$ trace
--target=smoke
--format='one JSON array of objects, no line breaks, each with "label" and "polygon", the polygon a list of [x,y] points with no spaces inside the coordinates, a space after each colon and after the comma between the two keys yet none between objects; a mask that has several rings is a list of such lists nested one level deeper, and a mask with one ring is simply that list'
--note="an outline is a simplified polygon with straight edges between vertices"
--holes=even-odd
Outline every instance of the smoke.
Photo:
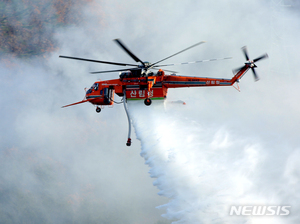
[{"label": "smoke", "polygon": [[[131,105],[131,111],[137,135],[142,144],[142,150],[141,154],[150,168],[149,175],[155,179],[154,184],[160,190],[159,194],[170,199],[169,203],[158,207],[166,210],[163,216],[176,223],[297,223],[300,217],[294,213],[300,208],[297,202],[299,185],[295,183],[299,178],[299,167],[295,164],[295,160],[299,159],[298,119],[299,107],[296,102],[300,92],[292,87],[299,80],[292,55],[294,50],[299,48],[294,39],[295,34],[290,28],[298,24],[295,16],[281,1],[267,4],[255,4],[251,6],[247,5],[247,10],[253,13],[246,13],[241,4],[230,18],[213,25],[219,27],[214,30],[207,28],[213,24],[205,19],[198,25],[206,28],[200,32],[205,35],[206,31],[219,32],[226,38],[227,31],[222,28],[239,33],[233,33],[231,43],[243,45],[244,40],[251,41],[249,51],[252,58],[256,57],[253,52],[257,51],[256,56],[264,53],[254,45],[259,45],[269,53],[270,62],[260,62],[259,71],[262,75],[260,83],[250,84],[252,78],[250,73],[243,77],[242,84],[242,93],[237,93],[230,89],[205,89],[171,90],[168,95],[170,100],[184,100],[188,106],[174,107],[168,111],[163,111],[163,106],[142,109],[142,105]],[[290,217],[235,217],[229,216],[230,205],[262,205],[290,205],[292,209]],[[233,2],[226,5],[215,6],[209,5],[215,10],[219,7],[223,9],[213,21],[226,17],[230,7],[239,3]],[[233,29],[231,25],[236,25],[232,17],[240,18],[240,27]],[[191,10],[187,17],[192,18],[196,13],[201,14],[206,10],[195,11]],[[225,40],[216,34],[209,37],[219,42]],[[196,70],[191,68],[190,74],[197,74]],[[243,59],[240,53],[233,56]],[[225,52],[227,45],[222,48],[221,52]],[[220,73],[226,70],[223,65]],[[226,26],[219,28],[223,22]],[[219,52],[212,50],[209,54]],[[217,72],[220,67],[215,65]],[[204,65],[204,71],[209,71]]]},{"label": "smoke", "polygon": [[[73,110],[64,110],[60,108],[66,101],[62,99],[61,94],[68,96],[68,89],[62,88],[69,85],[69,81],[56,76],[52,77],[52,72],[47,74],[46,70],[36,67],[32,67],[17,61],[18,66],[23,70],[2,68],[1,71],[12,74],[1,81],[2,96],[11,93],[9,98],[1,98],[2,111],[1,132],[1,176],[0,183],[1,201],[0,218],[2,223],[42,223],[63,223],[70,222],[77,223],[90,222],[99,223],[103,222],[114,223],[130,223],[144,219],[146,223],[155,223],[159,218],[159,212],[155,211],[155,206],[165,200],[155,197],[156,192],[147,176],[147,171],[139,157],[137,148],[126,149],[125,143],[126,137],[126,116],[123,112],[122,107],[115,107],[112,113],[103,111],[102,117],[95,117],[94,109],[91,105]],[[110,116],[114,117],[115,122],[111,123],[107,121]],[[92,109],[90,114],[84,113],[87,108]],[[113,129],[123,131],[117,134]]]},{"label": "smoke", "polygon": [[[172,1],[153,1],[145,2],[133,1],[92,1],[83,5],[78,1],[64,1],[66,13],[58,14],[53,5],[62,1],[49,1],[42,14],[29,7],[24,12],[33,12],[23,17],[19,9],[26,8],[26,1],[8,1],[21,6],[11,13],[2,5],[7,20],[1,20],[1,37],[7,37],[1,46],[1,102],[0,207],[0,220],[5,223],[18,223],[22,222],[45,223],[130,223],[195,222],[211,223],[216,222],[240,223],[245,222],[253,223],[266,222],[295,223],[300,219],[296,212],[299,208],[299,137],[299,96],[297,63],[299,15],[294,1],[253,1],[245,3],[235,0],[223,2],[199,1],[176,2]],[[87,74],[91,71],[117,69],[111,66],[59,59],[57,55],[65,55],[128,63],[133,61],[110,40],[120,37],[139,58],[152,62],[159,60],[202,40],[208,42],[167,61],[173,63],[232,56],[232,60],[173,67],[183,75],[231,78],[231,69],[243,65],[245,60],[239,48],[247,44],[250,57],[254,58],[268,52],[269,60],[258,62],[257,72],[262,80],[254,83],[250,73],[244,76],[240,84],[242,91],[238,92],[232,88],[196,88],[169,90],[168,101],[181,100],[187,102],[185,106],[168,105],[166,111],[160,106],[129,105],[140,145],[134,135],[132,147],[126,149],[127,121],[122,105],[116,105],[111,109],[106,108],[98,115],[89,103],[62,109],[63,105],[81,100],[84,95],[83,87],[90,87],[95,80],[116,78],[116,74],[93,76]],[[292,205],[291,216],[281,219],[277,217],[261,219],[253,217],[228,217],[228,206],[241,203],[272,204]],[[18,29],[28,27],[29,15],[33,15],[44,25],[37,29]],[[154,178],[154,187],[140,156],[140,152],[150,169],[150,176]],[[4,33],[2,24],[10,24],[14,32]],[[23,59],[11,58],[19,52]],[[65,18],[63,25],[58,22],[57,18]],[[22,51],[12,51],[9,46],[16,47]],[[40,11],[42,4],[35,4]],[[18,20],[26,25],[21,26]]]},{"label": "smoke", "polygon": [[287,148],[285,153],[275,148],[270,148],[262,138],[260,140],[234,134],[225,127],[218,128],[198,123],[197,118],[186,115],[186,105],[174,105],[167,101],[167,107],[162,104],[147,108],[141,103],[129,102],[130,109],[138,139],[142,142],[141,156],[145,158],[145,163],[150,167],[149,174],[154,180],[153,185],[160,190],[158,194],[170,199],[169,203],[157,207],[166,210],[164,217],[176,223],[240,223],[244,222],[255,223],[266,222],[275,223],[293,223],[300,218],[294,214],[290,218],[274,217],[234,217],[229,215],[230,205],[292,205],[292,211],[298,210],[298,203],[291,196],[296,194],[289,189],[295,189],[295,178],[292,182],[287,181],[288,173],[297,171],[294,162],[288,161],[300,151]]},{"label": "smoke", "polygon": [[26,0],[22,1],[16,0],[10,0],[6,1],[3,1],[0,6],[1,17],[0,21],[1,27],[0,39],[1,47],[1,54],[7,56],[9,55],[26,58],[40,55],[44,55],[57,50],[58,44],[54,37],[55,30],[59,27],[65,27],[77,24],[82,20],[82,14],[79,8],[89,3],[89,1],[83,0],[69,0],[65,1],[55,0],[30,1]]},{"label": "smoke", "polygon": [[[60,108],[65,104],[81,100],[84,95],[84,87],[88,87],[97,79],[92,76],[85,75],[89,69],[86,65],[69,62],[58,59],[58,55],[65,53],[75,54],[76,43],[70,44],[71,35],[78,34],[75,39],[84,39],[83,34],[85,25],[83,20],[77,28],[73,23],[61,26],[56,23],[46,29],[31,30],[33,36],[52,41],[57,44],[55,49],[45,48],[45,53],[37,57],[35,52],[25,56],[21,53],[22,59],[18,58],[15,51],[6,50],[5,45],[1,45],[3,51],[0,68],[1,72],[1,131],[0,142],[1,146],[0,157],[0,223],[132,223],[136,222],[155,223],[163,219],[160,216],[161,212],[155,209],[156,205],[166,201],[162,198],[156,195],[157,191],[152,185],[147,175],[147,170],[139,156],[139,144],[129,149],[125,147],[126,133],[126,117],[122,107],[117,105],[112,110],[103,110],[100,117],[95,113],[93,106],[87,104],[72,110],[65,110]],[[21,38],[24,31],[18,30],[17,35],[26,52],[30,52],[31,39]],[[69,10],[76,8],[77,13],[84,13],[84,7],[78,9],[75,2]],[[45,22],[50,14],[39,14],[39,19]],[[4,42],[9,44],[12,36],[7,36],[1,31],[5,38]],[[15,15],[6,10],[6,14],[10,19]],[[35,42],[37,49],[43,49],[42,45]],[[84,52],[90,52],[92,48],[87,48]],[[20,7],[26,6],[20,1]],[[52,6],[56,2],[47,2]],[[50,16],[56,17],[55,12]],[[19,42],[11,45],[18,46]],[[10,2],[17,6],[17,2]],[[6,22],[0,24],[6,26]]]}]

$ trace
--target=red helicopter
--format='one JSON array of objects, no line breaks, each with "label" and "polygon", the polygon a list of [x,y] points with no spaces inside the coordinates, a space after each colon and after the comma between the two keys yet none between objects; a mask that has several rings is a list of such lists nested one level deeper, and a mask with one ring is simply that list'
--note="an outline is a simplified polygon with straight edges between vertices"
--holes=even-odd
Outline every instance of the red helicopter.
[{"label": "red helicopter", "polygon": [[[153,100],[166,99],[168,88],[197,87],[226,86],[232,86],[237,83],[236,89],[239,90],[238,82],[247,71],[251,69],[253,73],[255,81],[258,81],[259,79],[255,71],[256,66],[255,62],[268,57],[268,55],[264,54],[256,59],[250,60],[248,55],[247,48],[243,46],[242,50],[245,56],[246,60],[245,64],[240,68],[233,70],[235,75],[230,79],[182,76],[177,76],[174,71],[164,70],[174,74],[166,75],[165,73],[160,67],[170,66],[178,64],[158,64],[170,58],[194,47],[204,43],[203,41],[195,44],[187,48],[154,63],[141,60],[135,55],[124,45],[120,39],[113,40],[132,58],[141,64],[138,65],[134,64],[103,61],[75,57],[63,56],[58,56],[63,58],[115,65],[122,66],[131,66],[131,68],[95,72],[91,72],[92,74],[114,72],[121,72],[118,79],[115,79],[103,81],[98,81],[93,84],[91,88],[86,91],[85,99],[75,103],[63,106],[66,107],[87,102],[97,105],[96,112],[102,112],[100,107],[113,105],[115,103],[114,98],[114,93],[123,98],[124,107],[128,118],[129,128],[128,139],[126,145],[131,146],[131,140],[130,136],[131,132],[131,123],[126,104],[127,100],[144,100],[145,106],[150,106]],[[179,64],[187,64],[226,59],[230,59],[230,57],[227,58],[213,59],[190,62],[180,63]],[[150,70],[159,70],[155,73]]]}]

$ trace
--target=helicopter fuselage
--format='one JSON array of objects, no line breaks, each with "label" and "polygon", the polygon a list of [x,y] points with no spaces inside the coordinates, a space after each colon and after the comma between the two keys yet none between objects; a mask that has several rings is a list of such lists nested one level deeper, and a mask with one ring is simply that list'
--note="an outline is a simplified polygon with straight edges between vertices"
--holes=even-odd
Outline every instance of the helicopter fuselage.
[{"label": "helicopter fuselage", "polygon": [[226,86],[231,86],[250,68],[246,65],[241,71],[236,74],[232,79],[226,79],[197,77],[183,76],[178,76],[174,74],[168,75],[158,75],[143,77],[138,77],[130,76],[130,73],[125,74],[121,74],[119,79],[115,79],[103,81],[99,81],[95,82],[91,88],[86,92],[86,99],[91,103],[95,105],[112,105],[114,102],[114,94],[116,94],[120,97],[123,97],[125,92],[127,100],[143,100],[147,98],[154,100],[164,100],[167,96],[168,88],[198,87]]}]

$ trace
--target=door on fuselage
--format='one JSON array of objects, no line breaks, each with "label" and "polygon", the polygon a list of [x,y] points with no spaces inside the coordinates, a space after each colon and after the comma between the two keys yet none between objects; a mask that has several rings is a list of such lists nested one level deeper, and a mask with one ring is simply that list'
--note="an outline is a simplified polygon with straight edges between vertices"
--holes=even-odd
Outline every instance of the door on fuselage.
[{"label": "door on fuselage", "polygon": [[104,100],[104,104],[109,105],[111,105],[113,103],[114,93],[114,89],[112,88],[102,88],[104,89],[100,91],[103,91]]}]

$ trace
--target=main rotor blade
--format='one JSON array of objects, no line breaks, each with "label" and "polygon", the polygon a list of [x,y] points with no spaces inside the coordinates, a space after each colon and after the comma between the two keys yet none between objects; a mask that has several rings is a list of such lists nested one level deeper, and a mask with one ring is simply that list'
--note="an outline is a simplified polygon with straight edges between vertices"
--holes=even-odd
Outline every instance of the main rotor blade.
[{"label": "main rotor blade", "polygon": [[122,43],[120,39],[114,39],[114,41],[118,43],[121,48],[131,57],[137,62],[140,62],[145,66],[144,62],[142,61],[135,55]]},{"label": "main rotor blade", "polygon": [[204,62],[215,61],[219,60],[232,59],[232,57],[227,57],[225,58],[209,59],[202,60],[189,62],[181,63],[166,64],[162,65],[156,65],[152,67],[159,67],[168,66],[181,65],[190,64]]},{"label": "main rotor blade", "polygon": [[256,62],[262,59],[268,58],[268,54],[265,54],[253,60],[253,62]]},{"label": "main rotor blade", "polygon": [[161,60],[156,62],[150,65],[152,66],[157,64],[174,56],[179,54],[183,52],[199,45],[204,43],[206,42],[202,41],[200,42],[195,44],[189,47],[174,54]]},{"label": "main rotor blade", "polygon": [[252,69],[255,81],[258,81],[259,79],[259,78],[256,73],[254,67],[250,68]]},{"label": "main rotor blade", "polygon": [[126,71],[131,70],[137,70],[140,68],[128,68],[126,69],[112,70],[104,71],[90,72],[90,74],[107,73],[114,72]]},{"label": "main rotor blade", "polygon": [[241,48],[243,49],[242,50],[244,53],[246,60],[249,61],[249,55],[248,57],[247,47],[245,46]]},{"label": "main rotor blade", "polygon": [[89,59],[74,57],[64,56],[61,55],[58,57],[62,58],[73,59],[77,60],[86,61],[100,63],[109,64],[123,66],[136,66],[138,65],[130,64],[120,63],[105,61],[101,61],[97,60]]}]

